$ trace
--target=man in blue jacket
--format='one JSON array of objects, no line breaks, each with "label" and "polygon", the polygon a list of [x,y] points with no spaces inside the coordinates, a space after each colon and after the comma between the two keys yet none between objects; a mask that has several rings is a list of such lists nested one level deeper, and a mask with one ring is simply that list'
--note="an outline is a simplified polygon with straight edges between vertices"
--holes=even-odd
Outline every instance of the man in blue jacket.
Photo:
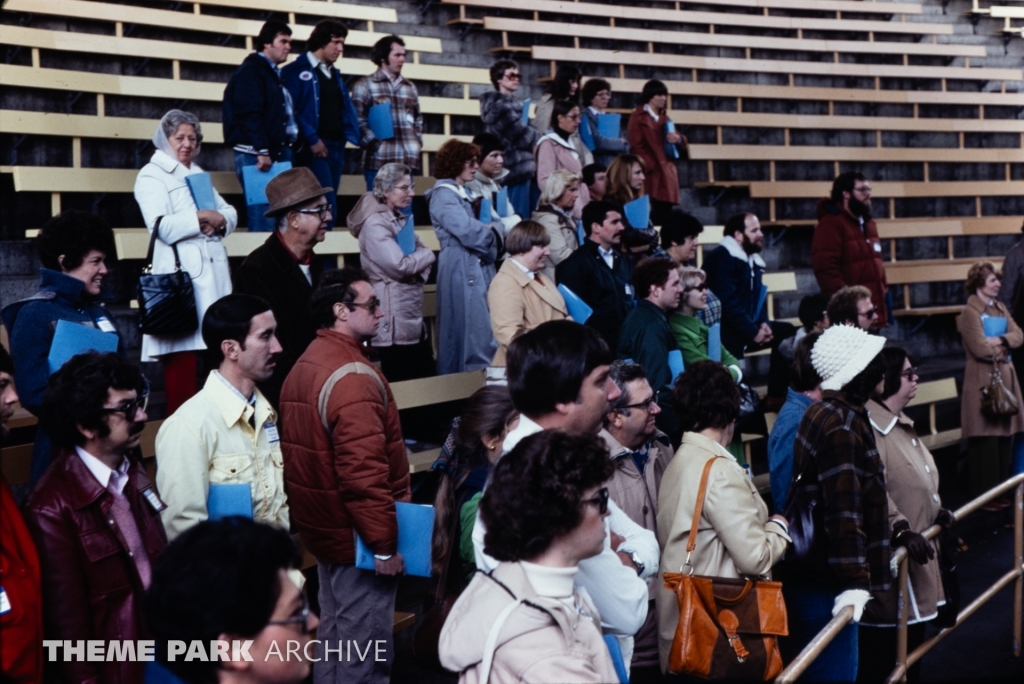
[{"label": "man in blue jacket", "polygon": [[[292,97],[299,135],[294,164],[310,168],[322,186],[337,190],[344,169],[346,140],[358,146],[360,142],[360,132],[356,111],[339,71],[333,66],[343,53],[348,30],[344,24],[332,19],[326,19],[316,24],[307,41],[307,52],[281,70],[283,80]],[[332,207],[332,217],[329,223],[329,229],[333,228],[338,213],[335,191],[326,196]]]},{"label": "man in blue jacket", "polygon": [[[261,171],[268,171],[274,162],[291,161],[292,155],[291,147],[298,135],[291,95],[284,86],[278,65],[284,63],[291,51],[291,29],[284,23],[269,20],[262,27],[256,41],[257,51],[249,55],[232,75],[225,89],[223,103],[223,124],[225,140],[234,150],[236,173],[244,191],[243,167],[255,166]],[[276,228],[273,220],[263,217],[267,207],[266,200],[255,204],[252,198],[247,197],[249,230],[272,231]]]}]

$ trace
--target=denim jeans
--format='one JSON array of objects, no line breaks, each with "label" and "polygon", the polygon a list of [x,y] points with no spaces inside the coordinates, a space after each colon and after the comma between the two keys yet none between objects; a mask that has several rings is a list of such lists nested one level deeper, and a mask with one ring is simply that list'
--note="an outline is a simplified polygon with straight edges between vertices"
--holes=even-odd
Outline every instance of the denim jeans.
[{"label": "denim jeans", "polygon": [[[265,217],[264,213],[269,209],[269,203],[250,204],[247,197],[248,228],[249,232],[273,232],[276,228],[276,219],[269,217]],[[256,166],[258,161],[257,156],[234,151],[234,157],[236,174],[244,194],[245,186],[243,173],[242,169],[247,166]],[[291,161],[292,154],[290,149],[285,149],[272,161]]]},{"label": "denim jeans", "polygon": [[331,205],[332,217],[328,225],[328,230],[332,230],[338,220],[336,192],[339,187],[345,163],[345,141],[333,141],[321,139],[328,151],[328,156],[324,158],[314,157],[307,148],[295,155],[295,165],[308,167],[314,174],[322,186],[334,189],[325,196]]},{"label": "denim jeans", "polygon": [[376,177],[378,173],[378,170],[365,170],[363,173],[367,188],[367,192],[373,192],[374,182]]},{"label": "denim jeans", "polygon": [[[788,615],[789,636],[780,640],[784,661],[787,665],[833,617],[832,610],[837,592],[827,587],[811,584],[795,578],[783,582],[783,589]],[[851,623],[844,628],[802,675],[801,681],[812,682],[856,682],[858,666],[858,625]]]}]

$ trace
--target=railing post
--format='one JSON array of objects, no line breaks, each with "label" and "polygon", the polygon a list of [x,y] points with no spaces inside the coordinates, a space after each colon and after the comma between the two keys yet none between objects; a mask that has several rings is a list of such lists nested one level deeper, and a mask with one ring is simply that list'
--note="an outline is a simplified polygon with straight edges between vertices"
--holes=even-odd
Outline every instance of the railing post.
[{"label": "railing post", "polygon": [[1024,575],[1021,574],[1024,563],[1024,481],[1015,488],[1014,507],[1014,569],[1018,574],[1015,581],[1014,602],[1014,655],[1018,657],[1021,655],[1022,641],[1022,599],[1024,599]]},{"label": "railing post", "polygon": [[909,598],[908,579],[909,555],[905,553],[898,566],[898,621],[897,644],[897,666],[901,672],[898,682],[906,682],[907,662]]}]

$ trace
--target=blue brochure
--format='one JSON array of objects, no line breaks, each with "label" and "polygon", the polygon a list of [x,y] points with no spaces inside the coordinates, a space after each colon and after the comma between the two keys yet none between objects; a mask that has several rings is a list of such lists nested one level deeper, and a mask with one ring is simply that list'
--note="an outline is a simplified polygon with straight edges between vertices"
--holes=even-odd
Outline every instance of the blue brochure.
[{"label": "blue brochure", "polygon": [[621,114],[615,113],[610,114],[599,114],[597,118],[597,123],[598,131],[601,136],[611,138],[619,138],[621,127]]},{"label": "blue brochure", "polygon": [[629,684],[629,679],[628,675],[619,643],[614,635],[604,635],[603,638],[610,654],[616,674],[619,679],[619,684]]},{"label": "blue brochure", "polygon": [[594,151],[596,147],[596,143],[592,134],[587,116],[585,115],[580,119],[579,131],[581,139],[589,151]]},{"label": "blue brochure", "polygon": [[716,323],[708,328],[708,341],[707,356],[712,360],[722,362],[721,329],[721,323]]},{"label": "blue brochure", "polygon": [[492,214],[492,203],[490,198],[485,196],[481,198],[480,211],[478,220],[482,223],[489,224],[493,221]]},{"label": "blue brochure", "polygon": [[276,176],[292,167],[291,161],[275,162],[267,171],[261,171],[254,165],[246,166],[242,169],[244,184],[244,191],[247,205],[269,204],[266,194],[266,185]]},{"label": "blue brochure", "polygon": [[207,507],[209,520],[217,520],[232,516],[238,516],[253,519],[251,489],[249,484],[210,484],[209,489]]},{"label": "blue brochure", "polygon": [[[531,102],[531,98],[527,98],[522,101],[522,110],[521,119],[523,124],[528,124],[529,120],[529,110]],[[541,132],[544,133],[544,131]]]},{"label": "blue brochure", "polygon": [[396,239],[404,255],[408,256],[414,252],[416,248],[413,216],[409,214],[405,224],[396,236]]},{"label": "blue brochure", "polygon": [[[430,577],[432,573],[431,547],[435,513],[433,506],[395,502],[398,527],[398,551],[403,557],[406,574],[424,577]],[[356,534],[356,567],[365,570],[375,570],[374,553],[368,548],[360,537]]]},{"label": "blue brochure", "polygon": [[[665,151],[667,156],[671,159],[678,159],[680,156],[678,148],[676,144],[671,144],[666,141],[665,144]],[[666,133],[675,133],[676,131],[675,124],[670,119],[666,124]]]},{"label": "blue brochure", "polygon": [[762,284],[754,317],[755,322],[759,320],[768,294],[768,285]]},{"label": "blue brochure", "polygon": [[89,351],[108,352],[116,351],[119,339],[117,334],[105,332],[90,326],[65,320],[58,320],[56,326],[47,360],[50,374],[56,372],[73,356]]},{"label": "blue brochure", "polygon": [[650,224],[650,197],[645,195],[627,203],[623,206],[626,220],[633,229],[644,230],[648,228]]},{"label": "blue brochure", "polygon": [[190,189],[191,193],[196,205],[199,210],[217,210],[217,204],[210,174],[205,172],[185,176],[185,180]]},{"label": "blue brochure", "polygon": [[384,102],[371,106],[367,115],[367,122],[375,137],[379,140],[388,140],[394,138],[394,131],[392,115],[392,106],[390,101]]},{"label": "blue brochure", "polygon": [[579,247],[583,245],[586,239],[582,218],[577,223],[577,235]]},{"label": "blue brochure", "polygon": [[1007,331],[1008,323],[1006,317],[1000,317],[983,315],[982,320],[984,331],[986,337],[999,337],[1005,335]]},{"label": "blue brochure", "polygon": [[575,322],[582,324],[592,315],[593,309],[577,295],[563,284],[559,284],[557,288],[562,295],[566,303],[569,314]]},{"label": "blue brochure", "polygon": [[502,187],[497,194],[495,202],[498,215],[503,218],[511,215],[508,199],[508,187]]},{"label": "blue brochure", "polygon": [[681,351],[677,349],[675,350],[671,350],[668,354],[668,363],[672,376],[672,383],[674,386],[676,379],[684,372],[684,363]]}]

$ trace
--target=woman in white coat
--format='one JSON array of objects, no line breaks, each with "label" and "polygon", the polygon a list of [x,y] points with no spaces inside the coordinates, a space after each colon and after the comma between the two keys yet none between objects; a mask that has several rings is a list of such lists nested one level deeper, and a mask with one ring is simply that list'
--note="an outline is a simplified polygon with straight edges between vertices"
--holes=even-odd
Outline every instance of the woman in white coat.
[{"label": "woman in white coat", "polygon": [[216,209],[199,209],[186,180],[187,176],[205,173],[193,160],[199,154],[202,135],[199,120],[195,115],[179,110],[171,110],[164,115],[152,139],[157,151],[136,178],[134,194],[149,232],[158,231],[153,258],[153,274],[168,273],[175,271],[175,256],[171,245],[175,245],[182,268],[188,272],[192,280],[200,325],[194,332],[171,336],[143,336],[142,361],[160,360],[164,367],[167,415],[171,414],[197,391],[198,351],[206,349],[201,336],[201,323],[206,310],[213,302],[232,292],[227,253],[221,239],[233,231],[237,224],[237,212],[213,189]]}]

